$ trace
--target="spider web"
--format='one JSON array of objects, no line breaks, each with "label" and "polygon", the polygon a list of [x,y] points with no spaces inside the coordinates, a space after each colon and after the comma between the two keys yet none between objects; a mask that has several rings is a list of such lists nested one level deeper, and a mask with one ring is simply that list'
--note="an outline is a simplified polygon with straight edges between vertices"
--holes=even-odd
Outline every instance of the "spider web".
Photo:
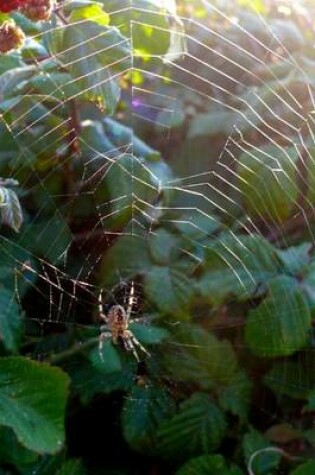
[{"label": "spider web", "polygon": [[[25,223],[18,237],[2,232],[0,244],[6,260],[14,262],[16,294],[27,315],[26,322],[31,334],[39,324],[43,335],[46,329],[71,328],[90,328],[97,337],[97,296],[103,288],[105,305],[125,302],[129,292],[128,262],[110,271],[117,279],[104,284],[99,279],[104,254],[123,236],[137,236],[144,242],[151,242],[157,232],[157,224],[177,226],[195,239],[193,232],[205,237],[216,228],[217,217],[222,218],[223,228],[231,240],[221,243],[239,264],[241,269],[230,267],[230,272],[246,290],[247,280],[257,281],[242,254],[235,255],[235,245],[240,244],[236,232],[240,230],[250,236],[258,235],[283,248],[292,244],[288,236],[304,226],[307,240],[313,246],[313,203],[308,193],[307,170],[315,163],[309,147],[314,144],[314,97],[310,62],[301,64],[281,28],[281,22],[299,6],[284,2],[275,2],[278,18],[271,25],[260,12],[247,9],[241,16],[232,4],[228,9],[225,2],[196,1],[182,4],[175,15],[174,4],[165,2],[170,25],[178,24],[172,35],[173,48],[183,47],[182,54],[177,55],[170,49],[167,57],[156,50],[146,62],[144,52],[133,52],[133,35],[142,27],[164,32],[168,30],[142,19],[166,16],[153,8],[137,8],[128,2],[121,5],[119,11],[110,8],[118,2],[105,2],[112,21],[127,34],[126,40],[120,37],[109,48],[115,50],[123,41],[129,53],[107,64],[116,71],[106,76],[93,68],[84,75],[100,77],[99,84],[92,83],[91,90],[104,86],[115,89],[115,82],[131,71],[130,82],[121,94],[131,112],[120,109],[114,117],[130,127],[132,132],[121,140],[120,144],[104,153],[95,140],[88,112],[83,119],[84,134],[77,128],[75,100],[82,97],[80,78],[71,79],[60,85],[47,67],[31,63],[30,68],[36,67],[51,93],[37,95],[37,106],[28,95],[20,95],[17,102],[8,103],[9,121],[3,115],[3,123],[20,150],[10,167],[10,177],[19,179],[25,204],[34,191],[41,197],[36,214],[25,216]],[[119,162],[135,190],[140,183],[146,190],[142,195],[120,193],[115,199],[101,196],[102,185],[110,174],[114,164]],[[136,154],[138,136],[160,151],[172,173],[162,182],[154,168],[148,169]],[[300,196],[290,221],[284,221],[277,214],[281,199],[259,181],[260,176],[274,176],[283,195],[283,209],[291,194]],[[75,33],[75,27],[83,28],[85,22],[81,20],[73,26],[66,23],[49,24],[45,31],[36,33],[34,38],[58,41],[58,31]],[[52,55],[64,71],[73,68],[80,62],[78,45],[70,44],[69,49]],[[136,295],[135,316],[154,313],[154,305],[146,302],[146,291],[140,278],[136,276]],[[242,330],[245,321],[237,317],[223,325],[221,321],[214,327],[224,339],[235,328]],[[254,407],[279,422],[284,416],[278,413],[281,402],[270,407],[268,399],[264,407]],[[244,205],[248,188],[248,168],[250,174],[257,177],[253,198]],[[308,350],[300,358],[297,380],[301,378],[312,352]],[[96,118],[109,130],[112,119],[99,107]],[[121,227],[113,224],[113,217],[123,215],[125,208],[130,214],[130,220]],[[33,165],[29,150],[43,155],[41,170]],[[186,325],[175,315],[164,322],[167,328]],[[192,274],[201,259],[194,249],[190,254]],[[127,24],[119,23],[126,13],[135,11],[138,17]],[[172,336],[169,342],[175,352],[186,345]],[[290,70],[294,81],[282,81],[281,68]],[[101,53],[95,35],[91,55],[92,60]],[[249,169],[248,161],[239,161],[243,152],[258,165]],[[53,179],[64,177],[64,185],[54,192]],[[210,309],[197,309],[193,317],[203,319]],[[128,170],[122,160],[128,153],[132,158],[132,169]],[[79,330],[74,336],[75,345],[85,344]],[[153,345],[150,349],[153,361],[159,357],[159,349]],[[92,225],[85,220],[91,209],[96,219]],[[56,149],[55,167],[50,167],[52,149]],[[294,29],[291,40],[298,45],[300,38]],[[69,221],[73,213],[78,217],[79,227]],[[43,106],[50,101],[56,103],[49,111]],[[290,303],[289,295],[284,292],[283,299]],[[43,224],[48,214],[52,223]],[[39,348],[37,357],[46,358]],[[247,248],[247,254],[254,258],[253,251]],[[283,375],[288,366],[283,361]],[[91,117],[95,118],[96,111],[91,109]],[[140,261],[137,274],[142,274]],[[50,130],[44,132],[47,121]],[[236,339],[234,346],[241,351]],[[63,119],[54,122],[55,116]]]}]

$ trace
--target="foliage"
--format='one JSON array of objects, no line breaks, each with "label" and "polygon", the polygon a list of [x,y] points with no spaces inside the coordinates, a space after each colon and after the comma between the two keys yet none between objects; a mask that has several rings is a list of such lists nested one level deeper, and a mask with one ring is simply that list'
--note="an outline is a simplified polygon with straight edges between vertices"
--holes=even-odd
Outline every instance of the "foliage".
[{"label": "foliage", "polygon": [[[279,468],[292,475],[312,473],[315,438],[310,417],[315,408],[313,337],[315,255],[313,246],[314,162],[313,128],[304,126],[314,107],[304,90],[314,89],[314,61],[309,47],[314,39],[302,13],[292,9],[289,18],[281,17],[273,2],[225,2],[224,13],[239,20],[231,25],[213,10],[198,9],[199,22],[182,22],[170,5],[165,11],[157,0],[134,0],[130,11],[128,1],[58,1],[48,22],[33,22],[19,11],[1,14],[0,22],[13,18],[27,37],[22,49],[1,56],[0,71],[0,317],[0,473],[28,475],[109,474],[154,473],[240,475],[253,468],[255,475],[275,474]],[[136,306],[147,322],[131,322],[130,329],[152,356],[139,363],[109,340],[103,347],[103,363],[97,350],[99,327],[96,323],[100,289],[106,306],[123,299],[133,279],[137,287]],[[282,55],[267,48],[276,33],[282,53],[288,52],[301,67],[296,69]],[[217,173],[218,160],[230,139],[236,149],[220,161],[224,173]],[[186,19],[190,10],[189,1],[178,1],[178,11]],[[145,97],[143,83],[155,90],[151,98]],[[182,56],[187,47],[199,59],[194,64],[190,55]],[[220,83],[220,97],[213,95],[213,84]],[[199,174],[208,176],[202,184],[192,181]],[[170,97],[176,97],[176,111],[169,109]],[[184,70],[195,70],[194,79],[185,76]],[[207,37],[208,27],[221,35]],[[186,187],[185,177],[194,178]],[[291,147],[302,136],[302,144]],[[171,140],[164,140],[166,128]]]}]

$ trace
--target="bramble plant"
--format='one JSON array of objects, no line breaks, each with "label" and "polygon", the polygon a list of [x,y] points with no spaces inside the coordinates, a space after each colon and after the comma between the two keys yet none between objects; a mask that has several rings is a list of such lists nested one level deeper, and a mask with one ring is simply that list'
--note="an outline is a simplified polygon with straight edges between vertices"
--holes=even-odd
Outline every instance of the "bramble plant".
[{"label": "bramble plant", "polygon": [[[191,1],[163,2],[156,0],[59,1],[43,0],[0,1],[0,375],[0,475],[166,474],[267,475],[281,473],[300,475],[315,473],[313,456],[315,440],[312,418],[315,406],[313,315],[315,310],[314,199],[314,61],[311,4],[306,11],[274,2],[202,2],[192,9]],[[99,345],[101,323],[120,304],[124,318],[115,313],[109,336]],[[133,358],[130,333],[143,350]]]}]

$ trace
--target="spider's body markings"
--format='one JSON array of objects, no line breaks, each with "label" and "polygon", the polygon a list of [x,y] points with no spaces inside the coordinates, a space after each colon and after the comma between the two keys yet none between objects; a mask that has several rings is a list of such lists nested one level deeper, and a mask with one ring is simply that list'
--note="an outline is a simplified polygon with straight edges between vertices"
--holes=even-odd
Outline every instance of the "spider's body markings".
[{"label": "spider's body markings", "polygon": [[140,361],[136,348],[137,347],[148,356],[151,356],[148,352],[135,337],[129,329],[129,324],[133,305],[135,300],[134,293],[134,283],[132,283],[126,310],[122,305],[113,305],[108,311],[107,315],[103,313],[102,292],[99,295],[99,317],[106,323],[100,327],[101,333],[99,343],[99,352],[101,360],[103,361],[103,351],[104,340],[111,339],[114,344],[119,344],[120,342],[126,351],[131,351],[138,362]]}]

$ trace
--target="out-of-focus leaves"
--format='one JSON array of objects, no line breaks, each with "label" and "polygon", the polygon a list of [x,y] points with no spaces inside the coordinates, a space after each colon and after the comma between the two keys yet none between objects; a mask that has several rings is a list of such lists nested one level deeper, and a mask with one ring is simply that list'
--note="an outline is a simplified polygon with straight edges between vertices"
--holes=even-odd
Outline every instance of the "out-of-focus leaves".
[{"label": "out-of-focus leaves", "polygon": [[254,148],[242,154],[238,163],[239,185],[246,211],[253,217],[267,220],[268,221],[282,222],[288,218],[298,197],[298,187],[296,181],[296,175],[298,154],[295,148],[284,148],[273,146],[267,146],[259,149]]},{"label": "out-of-focus leaves", "polygon": [[153,0],[137,0],[133,3],[132,16],[132,37],[134,53],[142,58],[148,58],[157,55],[163,57],[167,52],[170,46],[170,26],[167,20],[167,15],[159,5]]},{"label": "out-of-focus leaves", "polygon": [[[194,281],[188,277],[181,268],[175,265],[170,267],[166,266],[162,266],[152,265],[145,276],[145,292],[150,301],[155,304],[160,311],[171,314],[176,314],[177,317],[187,315],[187,310],[191,299],[193,295],[193,291]],[[163,287],[161,284],[163,281]]]},{"label": "out-of-focus leaves", "polygon": [[311,390],[307,396],[308,400],[308,403],[305,408],[308,411],[314,411],[315,409],[315,391],[313,390]]},{"label": "out-of-focus leaves", "polygon": [[219,304],[231,296],[235,296],[242,300],[246,299],[252,294],[259,291],[258,287],[264,284],[277,275],[281,268],[281,264],[276,252],[268,241],[259,236],[254,235],[238,237],[233,235],[225,237],[223,236],[214,242],[212,246],[205,250],[205,272],[201,277],[198,284],[202,296],[214,304]]},{"label": "out-of-focus leaves", "polygon": [[179,247],[180,243],[180,239],[175,235],[162,228],[160,228],[155,232],[150,241],[150,253],[155,263],[162,265],[166,265],[179,253],[180,249]]},{"label": "out-of-focus leaves", "polygon": [[111,118],[106,117],[103,122],[106,133],[110,139],[115,145],[117,147],[132,147],[132,154],[138,157],[149,158],[161,159],[160,153],[152,148],[135,135],[133,130],[129,127],[126,126]]},{"label": "out-of-focus leaves", "polygon": [[[0,340],[4,346],[6,348],[11,351],[16,350],[20,339],[21,333],[21,326],[22,324],[19,306],[16,300],[16,295],[12,291],[0,286]],[[0,274],[0,281],[2,280]]]},{"label": "out-of-focus leaves", "polygon": [[272,33],[281,47],[284,47],[291,52],[296,50],[302,48],[305,43],[303,36],[297,24],[292,21],[286,20],[278,19],[272,21],[270,25],[270,29]]},{"label": "out-of-focus leaves", "polygon": [[286,444],[298,439],[302,439],[302,433],[290,424],[286,422],[272,426],[265,432],[264,436],[269,440],[275,443],[280,444]]},{"label": "out-of-focus leaves", "polygon": [[253,352],[258,355],[266,357],[270,357],[290,355],[303,348],[309,340],[309,334],[311,323],[311,316],[309,307],[307,301],[296,280],[290,277],[284,276],[279,276],[272,280],[267,285],[267,295],[260,305],[249,312],[246,323],[245,332],[245,340]]},{"label": "out-of-focus leaves", "polygon": [[310,460],[304,463],[303,463],[296,468],[290,472],[290,475],[309,475],[314,472],[315,472],[315,462],[314,460]]},{"label": "out-of-focus leaves", "polygon": [[219,219],[217,217],[204,213],[201,210],[195,209],[182,214],[180,217],[173,222],[176,228],[181,233],[182,237],[186,237],[196,242],[200,240],[201,241],[206,238],[219,229],[220,225]]},{"label": "out-of-focus leaves", "polygon": [[92,21],[102,26],[108,26],[109,22],[109,16],[103,9],[102,5],[98,3],[90,2],[89,4],[81,5],[77,2],[69,3],[68,9],[72,9],[70,19],[72,23],[79,22],[83,20],[87,20]]},{"label": "out-of-focus leaves", "polygon": [[[12,428],[21,444],[37,453],[55,453],[61,449],[64,442],[64,414],[68,390],[69,378],[60,369],[37,363],[21,357],[8,357],[0,359],[0,424]],[[34,391],[34,382],[36,383],[38,391]]]},{"label": "out-of-focus leaves", "polygon": [[222,110],[218,110],[210,113],[197,114],[195,118],[191,121],[189,129],[189,137],[192,138],[204,135],[211,136],[220,134],[224,135],[228,135],[231,133],[234,117],[233,119],[233,114],[229,111]]},{"label": "out-of-focus leaves", "polygon": [[296,274],[302,270],[302,268],[308,264],[311,258],[310,253],[312,247],[311,243],[306,242],[296,246],[292,246],[286,249],[277,250],[277,253],[280,259],[283,263],[286,271],[292,274]]},{"label": "out-of-focus leaves", "polygon": [[158,327],[139,323],[131,321],[130,326],[131,331],[140,342],[146,345],[149,344],[156,344],[161,342],[167,339],[170,335],[168,331],[162,327]]},{"label": "out-of-focus leaves", "polygon": [[71,459],[70,459],[66,461],[56,473],[56,475],[86,475],[86,473],[85,469],[82,464],[79,460]]}]

